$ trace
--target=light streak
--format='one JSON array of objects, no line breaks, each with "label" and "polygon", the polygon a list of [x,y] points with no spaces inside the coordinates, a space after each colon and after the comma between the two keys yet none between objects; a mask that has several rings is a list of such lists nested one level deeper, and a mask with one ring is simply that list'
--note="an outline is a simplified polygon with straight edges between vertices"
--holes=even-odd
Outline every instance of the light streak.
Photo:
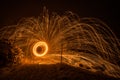
[{"label": "light streak", "polygon": [[44,56],[48,51],[48,46],[46,42],[40,41],[36,43],[35,43],[32,50],[33,54],[38,57]]}]

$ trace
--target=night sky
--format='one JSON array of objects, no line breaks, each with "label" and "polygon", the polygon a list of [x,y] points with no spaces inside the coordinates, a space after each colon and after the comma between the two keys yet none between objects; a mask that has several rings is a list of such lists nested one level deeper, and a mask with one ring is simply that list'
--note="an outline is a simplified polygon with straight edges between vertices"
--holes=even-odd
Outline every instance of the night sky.
[{"label": "night sky", "polygon": [[16,24],[18,21],[20,19],[24,17],[35,17],[39,16],[42,11],[44,5],[49,11],[50,12],[57,12],[59,14],[64,14],[65,11],[71,11],[77,14],[82,18],[83,17],[93,17],[98,18],[106,23],[120,39],[120,33],[119,26],[120,28],[119,17],[119,2],[116,2],[117,0],[85,0],[22,0],[24,1],[20,0],[0,0],[0,27],[2,27],[8,25]]}]

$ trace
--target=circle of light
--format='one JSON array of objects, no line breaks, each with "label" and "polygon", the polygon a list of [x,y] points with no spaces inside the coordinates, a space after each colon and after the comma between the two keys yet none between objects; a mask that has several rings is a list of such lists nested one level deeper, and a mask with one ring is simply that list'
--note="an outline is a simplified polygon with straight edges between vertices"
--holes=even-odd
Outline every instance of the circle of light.
[{"label": "circle of light", "polygon": [[[40,57],[45,55],[48,51],[48,47],[46,42],[40,41],[36,43],[35,44],[33,47],[32,51],[35,56]],[[41,54],[40,55],[37,51],[37,47],[38,47],[41,46],[45,47],[45,49],[43,53]]]}]

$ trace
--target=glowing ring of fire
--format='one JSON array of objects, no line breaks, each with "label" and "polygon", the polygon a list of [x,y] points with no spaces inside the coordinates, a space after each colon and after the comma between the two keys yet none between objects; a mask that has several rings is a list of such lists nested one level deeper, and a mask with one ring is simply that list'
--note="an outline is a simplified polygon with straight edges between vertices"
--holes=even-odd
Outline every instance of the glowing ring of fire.
[{"label": "glowing ring of fire", "polygon": [[[48,51],[48,46],[46,42],[40,41],[36,43],[35,43],[32,49],[33,54],[38,57],[44,56]],[[39,53],[37,50],[38,47],[39,49],[39,46],[42,50],[42,53]],[[44,51],[43,49],[44,47]]]}]

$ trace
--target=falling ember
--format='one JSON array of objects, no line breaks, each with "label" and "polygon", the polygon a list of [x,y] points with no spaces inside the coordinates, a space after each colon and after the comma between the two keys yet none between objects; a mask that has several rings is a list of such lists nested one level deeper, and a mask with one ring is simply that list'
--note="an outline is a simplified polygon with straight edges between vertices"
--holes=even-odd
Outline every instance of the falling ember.
[{"label": "falling ember", "polygon": [[[36,18],[33,17],[29,18],[25,18],[20,20],[17,25],[6,26],[6,27],[0,29],[0,40],[2,40],[6,39],[11,42],[20,49],[22,53],[21,52],[22,55],[20,59],[23,59],[23,63],[40,63],[38,64],[47,63],[56,63],[60,62],[60,54],[62,51],[62,60],[68,64],[77,67],[83,68],[87,69],[88,67],[91,72],[103,72],[103,73],[111,76],[120,78],[120,65],[119,67],[120,59],[120,47],[119,49],[120,44],[119,40],[109,27],[103,22],[101,20],[94,18],[80,18],[76,15],[71,12],[69,12],[64,15],[59,15],[55,14],[49,15],[48,11],[45,9],[40,17]],[[62,44],[62,49],[61,47]],[[48,50],[49,47],[49,52]]]},{"label": "falling ember", "polygon": [[32,50],[33,54],[38,57],[44,56],[48,51],[48,47],[46,42],[38,41],[40,42],[35,43]]}]

